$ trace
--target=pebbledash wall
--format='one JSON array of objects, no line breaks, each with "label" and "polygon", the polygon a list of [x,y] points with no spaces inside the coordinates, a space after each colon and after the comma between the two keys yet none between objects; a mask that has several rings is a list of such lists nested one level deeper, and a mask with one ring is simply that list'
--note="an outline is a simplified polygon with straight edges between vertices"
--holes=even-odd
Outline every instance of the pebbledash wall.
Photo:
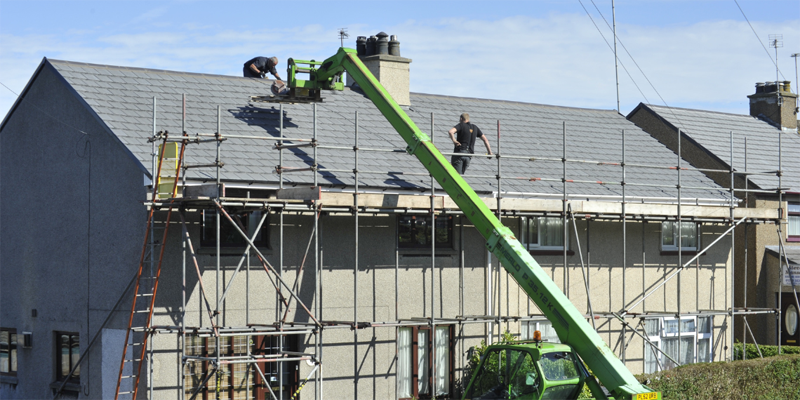
[{"label": "pebbledash wall", "polygon": [[[431,283],[430,255],[399,253],[399,276],[395,273],[396,216],[360,216],[358,292],[359,320],[381,322],[430,317]],[[455,216],[454,246],[436,257],[435,318],[452,318],[459,315],[488,315],[487,302],[492,301],[497,316],[527,317],[540,312],[504,271],[498,273],[496,260],[492,260],[492,270],[487,272],[487,256],[482,238],[463,217]],[[628,223],[629,261],[626,286],[622,286],[622,250],[618,239],[622,234],[621,222],[576,221],[582,249],[591,249],[591,262],[588,271],[594,311],[599,312],[623,310],[622,293],[627,290],[629,305],[644,288],[675,270],[677,255],[660,255],[661,223]],[[354,331],[359,344],[354,345],[354,332],[349,329],[325,328],[322,332],[323,397],[352,398],[393,398],[396,394],[396,327],[375,327]],[[353,319],[354,218],[350,216],[327,216],[320,219],[321,276],[322,298],[315,300],[313,267],[305,266],[298,291],[307,306],[314,307],[317,301],[321,302],[323,312],[317,318],[332,321],[348,321]],[[647,298],[645,309],[651,312],[664,312],[724,309],[729,306],[730,245],[714,246],[701,260],[665,286],[663,293]],[[249,320],[245,319],[245,298],[248,282],[240,273],[224,307],[224,326],[271,325],[276,321],[275,293],[260,265],[254,265],[249,273],[250,299]],[[179,334],[158,334],[153,337],[154,355],[152,387],[157,398],[174,398],[180,395],[181,352],[177,350]],[[174,304],[180,304],[180,254],[173,250],[162,278],[155,325],[175,325],[180,320]],[[284,267],[284,278],[294,283],[313,224],[312,216],[293,216],[285,219],[285,258],[292,261]],[[486,324],[437,323],[453,325],[456,333],[454,351],[456,379],[460,378],[469,348],[480,343],[488,333]],[[578,309],[587,313],[586,293],[578,253],[568,257],[568,295]],[[191,291],[187,303],[186,326],[209,325],[195,278],[188,274]],[[644,341],[635,336],[627,339],[626,364],[633,373],[644,372]],[[603,318],[596,321],[600,334],[618,354],[622,353],[622,327],[615,321]],[[726,361],[726,316],[716,315],[713,322],[714,361]],[[536,255],[536,259],[560,287],[563,280],[563,263],[560,255]],[[203,278],[209,299],[215,297],[214,256],[202,256],[198,259],[206,271]],[[701,228],[701,243],[709,243],[728,228],[725,224],[704,224]],[[222,285],[228,285],[239,256],[225,256],[223,262]],[[293,306],[287,322],[311,322],[303,311]],[[297,351],[313,353],[314,335],[304,335]],[[522,329],[520,322],[500,322],[499,328],[519,336]],[[487,299],[487,276],[490,272],[497,287],[493,301]],[[301,391],[304,398],[319,390],[312,379]],[[462,250],[464,259],[463,306],[460,290],[460,259]],[[299,375],[302,380],[311,371],[312,365],[300,362]],[[278,228],[273,214],[270,224],[270,237],[277,238]],[[503,218],[504,224],[517,231],[519,219]],[[180,248],[180,239],[176,234],[168,247]],[[277,266],[278,259],[273,251],[268,260]],[[571,235],[569,249],[577,249],[575,238]],[[464,223],[462,248],[461,243],[460,222]],[[397,279],[399,293],[394,292]]]}]

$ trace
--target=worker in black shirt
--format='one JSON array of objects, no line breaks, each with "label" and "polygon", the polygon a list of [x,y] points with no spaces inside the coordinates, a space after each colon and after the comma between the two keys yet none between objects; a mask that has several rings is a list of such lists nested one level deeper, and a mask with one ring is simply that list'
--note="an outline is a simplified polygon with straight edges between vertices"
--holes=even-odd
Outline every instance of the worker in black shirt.
[{"label": "worker in black shirt", "polygon": [[263,57],[256,57],[244,63],[243,74],[244,77],[248,77],[261,78],[265,77],[267,72],[268,72],[275,76],[278,82],[282,83],[281,79],[276,70],[275,67],[278,63],[277,57]]},{"label": "worker in black shirt", "polygon": [[[448,131],[449,135],[455,146],[454,153],[465,153],[474,154],[474,145],[477,138],[481,138],[483,141],[489,155],[492,155],[491,147],[487,138],[476,125],[469,123],[469,113],[463,113],[460,117],[460,122]],[[451,159],[451,164],[459,174],[463,174],[466,170],[470,162],[471,156],[458,156],[454,155]]]}]

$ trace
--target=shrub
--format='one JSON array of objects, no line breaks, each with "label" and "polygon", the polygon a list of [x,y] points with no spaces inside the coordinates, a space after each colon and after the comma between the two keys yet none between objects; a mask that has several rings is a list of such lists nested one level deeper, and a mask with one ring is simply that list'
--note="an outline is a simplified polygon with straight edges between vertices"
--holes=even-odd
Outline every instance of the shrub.
[{"label": "shrub", "polygon": [[[759,345],[757,348],[755,344],[749,343],[746,346],[746,359],[750,360],[751,359],[761,358],[758,352],[759,348],[763,357],[770,357],[778,355],[778,346],[766,345]],[[800,354],[800,347],[794,346],[781,346],[781,354]],[[738,342],[734,344],[734,360],[742,360],[742,352],[743,344]]]},{"label": "shrub", "polygon": [[[741,361],[691,364],[652,374],[642,375],[638,378],[653,389],[661,392],[663,399],[800,399],[800,353],[766,358],[759,358]],[[762,346],[762,353],[766,350]]]}]

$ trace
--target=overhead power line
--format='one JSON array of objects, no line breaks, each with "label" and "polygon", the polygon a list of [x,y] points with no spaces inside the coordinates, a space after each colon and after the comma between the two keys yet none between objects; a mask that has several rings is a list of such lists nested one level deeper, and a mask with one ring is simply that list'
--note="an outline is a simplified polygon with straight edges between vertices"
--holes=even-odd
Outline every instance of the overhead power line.
[{"label": "overhead power line", "polygon": [[738,0],[734,0],[734,1],[753,32],[756,37],[758,41],[761,45],[768,57],[779,72],[781,76],[782,76],[786,79],[779,67],[776,61],[772,57],[769,51],[759,37],[753,26],[750,22],[745,13],[739,4]]},{"label": "overhead power line", "polygon": [[[613,48],[600,29],[597,25],[589,12],[583,4],[581,0],[578,0],[581,5],[595,27],[605,42],[609,49],[612,53],[614,52]],[[649,103],[646,96],[640,88],[627,69],[622,61],[617,58],[621,66],[622,66],[626,73],[634,84],[637,89],[642,96]]]}]

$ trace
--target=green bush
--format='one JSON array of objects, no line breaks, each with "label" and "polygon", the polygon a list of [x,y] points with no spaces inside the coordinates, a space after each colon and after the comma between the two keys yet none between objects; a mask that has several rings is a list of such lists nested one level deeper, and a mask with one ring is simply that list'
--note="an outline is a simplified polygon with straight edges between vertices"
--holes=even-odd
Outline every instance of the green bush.
[{"label": "green bush", "polygon": [[[770,357],[778,355],[778,346],[766,345],[759,345],[757,348],[755,344],[749,343],[746,346],[746,359],[750,360],[751,359],[761,358],[758,351],[760,348],[761,354],[765,357]],[[781,346],[781,354],[800,354],[800,347],[794,346]],[[742,360],[742,351],[743,343],[734,343],[734,360]]]},{"label": "green bush", "polygon": [[[661,392],[663,399],[800,399],[800,353],[766,358],[758,358],[741,361],[691,364],[652,374],[640,375],[638,379],[653,389]],[[762,353],[766,350],[762,346]]]}]

